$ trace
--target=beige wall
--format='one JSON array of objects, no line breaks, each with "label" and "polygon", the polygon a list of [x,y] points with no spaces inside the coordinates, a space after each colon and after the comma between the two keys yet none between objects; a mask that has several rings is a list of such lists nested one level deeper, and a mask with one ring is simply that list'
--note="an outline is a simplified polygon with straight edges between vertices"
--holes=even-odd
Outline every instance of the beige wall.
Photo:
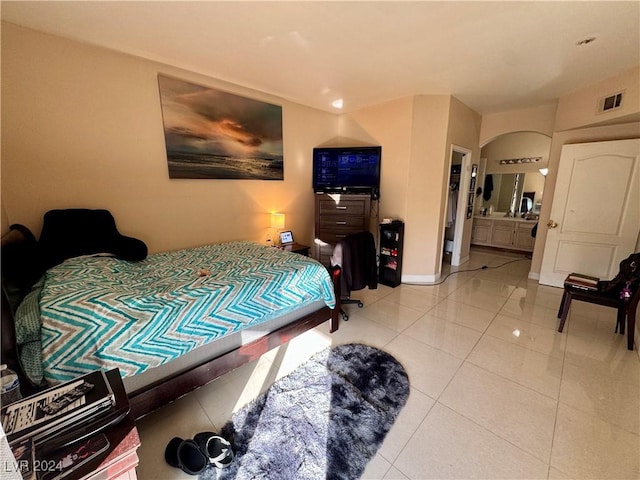
[{"label": "beige wall", "polygon": [[[640,66],[615,76],[603,81],[560,98],[555,121],[555,131],[561,131],[593,125],[608,123],[624,123],[632,120],[637,122],[640,111]],[[620,91],[625,91],[621,108],[598,114],[597,107],[599,99],[614,94]]]},{"label": "beige wall", "polygon": [[406,194],[408,173],[411,149],[411,135],[413,108],[413,97],[406,97],[341,116],[340,125],[340,134],[364,143],[374,143],[382,146],[381,181],[381,196],[379,204],[379,218],[392,218],[406,221],[408,199]]},{"label": "beige wall", "polygon": [[[447,142],[448,146],[455,145],[471,151],[469,163],[466,174],[461,177],[467,179],[471,176],[470,170],[472,164],[480,165],[480,155],[479,140],[482,118],[479,114],[465,105],[454,97],[451,102],[451,106],[448,129]],[[473,218],[467,219],[465,213],[461,242],[461,250],[460,255],[462,260],[465,260],[469,255]],[[437,257],[436,262],[436,272],[440,273],[441,260]],[[438,250],[438,256],[442,256],[443,246],[441,243]],[[449,189],[445,188],[442,193],[444,198],[447,194]],[[481,197],[476,197],[475,199],[476,203]],[[460,234],[456,230],[456,237]],[[465,185],[468,185],[468,181],[465,181]],[[444,222],[444,215],[441,220]],[[444,183],[448,186],[448,181]]]},{"label": "beige wall", "polygon": [[451,104],[451,97],[444,95],[423,95],[414,97],[414,104],[410,163],[407,181],[407,206],[403,268],[402,277],[404,281],[416,282],[436,280],[440,266],[438,262],[441,256],[442,244],[444,232],[443,218],[445,193],[445,185],[448,185],[448,174],[450,150],[447,140],[447,135]]},{"label": "beige wall", "polygon": [[557,104],[555,103],[524,109],[520,109],[491,114],[483,115],[479,142],[480,146],[484,146],[489,142],[506,133],[519,132],[537,132],[549,136],[553,135]]},{"label": "beige wall", "polygon": [[[270,211],[286,212],[287,227],[294,231],[296,238],[306,243],[313,240],[313,194],[311,186],[311,153],[313,147],[337,135],[338,117],[237,86],[161,64],[51,36],[3,23],[2,28],[2,206],[9,223],[23,223],[39,235],[42,216],[48,209],[75,207],[106,208],[112,211],[122,232],[143,239],[153,252],[231,239],[265,240],[268,232]],[[170,180],[168,176],[157,77],[158,72],[283,106],[285,181],[214,180]]]},{"label": "beige wall", "polygon": [[380,211],[380,216],[404,220],[406,224],[403,265],[403,280],[408,281],[431,281],[437,278],[440,271],[445,200],[451,142],[455,140],[458,145],[475,152],[478,159],[477,137],[481,118],[454,98],[445,95],[437,96],[423,95],[399,99],[343,116],[340,134],[366,141],[374,139],[382,145],[383,153]]},{"label": "beige wall", "polygon": [[[504,134],[482,147],[481,153],[482,157],[487,159],[486,169],[486,173],[513,173],[538,171],[540,168],[547,167],[551,137],[541,134],[533,132],[516,132],[514,133]],[[513,165],[500,165],[499,161],[504,159],[523,158],[526,157],[541,157],[540,163]]]}]

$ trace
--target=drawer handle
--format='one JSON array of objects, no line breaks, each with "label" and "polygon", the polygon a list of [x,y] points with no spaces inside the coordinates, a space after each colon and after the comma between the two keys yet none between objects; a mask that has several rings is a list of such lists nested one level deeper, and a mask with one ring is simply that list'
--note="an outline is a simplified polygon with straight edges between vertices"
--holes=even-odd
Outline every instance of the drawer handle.
[{"label": "drawer handle", "polygon": [[345,206],[336,206],[336,209],[339,210],[345,210],[348,208]]},{"label": "drawer handle", "polygon": [[335,237],[338,238],[342,238],[346,237],[346,234],[336,234]]},{"label": "drawer handle", "polygon": [[348,223],[345,221],[336,221],[335,224],[338,225],[345,225]]}]

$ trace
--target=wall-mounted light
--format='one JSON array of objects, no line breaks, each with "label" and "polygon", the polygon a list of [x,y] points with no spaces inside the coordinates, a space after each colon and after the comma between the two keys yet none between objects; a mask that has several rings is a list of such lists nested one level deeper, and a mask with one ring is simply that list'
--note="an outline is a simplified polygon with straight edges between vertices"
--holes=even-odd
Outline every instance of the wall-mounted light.
[{"label": "wall-mounted light", "polygon": [[506,159],[498,161],[500,162],[498,163],[502,165],[521,164],[536,163],[540,161],[541,161],[542,157],[528,157],[524,158]]},{"label": "wall-mounted light", "polygon": [[540,168],[539,171],[544,177],[546,177],[548,173],[548,168]]}]

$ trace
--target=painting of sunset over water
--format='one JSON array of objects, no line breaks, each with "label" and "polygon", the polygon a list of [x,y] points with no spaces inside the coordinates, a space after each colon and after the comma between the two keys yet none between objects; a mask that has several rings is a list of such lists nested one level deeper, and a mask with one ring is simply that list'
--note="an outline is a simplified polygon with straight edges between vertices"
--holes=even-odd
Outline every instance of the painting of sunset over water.
[{"label": "painting of sunset over water", "polygon": [[284,180],[282,125],[282,107],[191,83],[168,76],[158,75],[169,174],[169,178],[192,178]]}]

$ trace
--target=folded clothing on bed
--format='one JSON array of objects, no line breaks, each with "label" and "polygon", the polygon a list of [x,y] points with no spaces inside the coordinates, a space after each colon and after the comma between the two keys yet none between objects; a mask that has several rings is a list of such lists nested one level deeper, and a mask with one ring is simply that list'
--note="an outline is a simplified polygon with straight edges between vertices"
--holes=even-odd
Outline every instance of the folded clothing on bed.
[{"label": "folded clothing on bed", "polygon": [[[66,381],[93,370],[118,367],[124,376],[132,376],[165,363],[224,335],[274,318],[321,299],[332,309],[336,304],[331,279],[325,267],[310,258],[249,242],[234,242],[154,254],[139,262],[130,262],[110,257],[90,257],[72,258],[48,270],[40,291],[35,291],[40,312],[43,369],[45,379],[51,383]],[[27,316],[33,324],[33,313],[24,312],[16,317]],[[33,339],[33,335],[25,334],[24,338]]]}]

